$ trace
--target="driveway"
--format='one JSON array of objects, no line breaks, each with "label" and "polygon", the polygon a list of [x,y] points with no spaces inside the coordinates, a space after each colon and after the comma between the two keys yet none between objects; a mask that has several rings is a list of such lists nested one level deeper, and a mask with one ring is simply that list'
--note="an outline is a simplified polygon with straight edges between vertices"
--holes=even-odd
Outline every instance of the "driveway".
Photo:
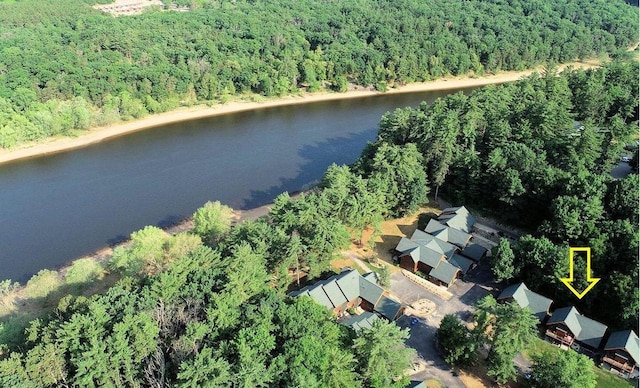
[{"label": "driveway", "polygon": [[438,380],[446,387],[451,387],[456,388],[461,387],[465,387],[461,380],[456,376],[454,376],[452,369],[446,364],[444,360],[437,351],[435,345],[435,333],[437,328],[427,323],[425,320],[421,319],[414,326],[410,326],[411,317],[405,315],[399,318],[396,323],[399,327],[409,329],[410,336],[406,344],[417,351],[417,361],[425,364],[427,368],[409,377],[413,380],[422,381],[433,378]]},{"label": "driveway", "polygon": [[492,279],[490,271],[486,262],[482,262],[468,273],[465,280],[460,279],[448,290],[454,295],[448,302],[415,283],[409,280],[399,272],[393,273],[391,277],[391,292],[403,303],[410,304],[422,299],[428,299],[434,302],[437,308],[435,312],[426,318],[420,319],[414,326],[410,327],[411,316],[403,316],[395,322],[401,327],[410,329],[410,337],[406,344],[417,351],[418,361],[423,360],[427,365],[427,369],[410,377],[416,380],[432,378],[438,379],[447,387],[464,387],[459,378],[455,376],[440,354],[435,349],[435,334],[443,317],[448,314],[454,314],[464,321],[470,321],[473,313],[473,307],[479,299],[494,291],[491,283]]}]

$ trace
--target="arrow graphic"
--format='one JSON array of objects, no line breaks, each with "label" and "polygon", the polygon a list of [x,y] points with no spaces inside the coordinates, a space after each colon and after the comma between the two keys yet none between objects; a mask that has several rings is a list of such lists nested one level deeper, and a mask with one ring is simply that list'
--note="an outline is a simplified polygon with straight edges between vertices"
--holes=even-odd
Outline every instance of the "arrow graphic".
[{"label": "arrow graphic", "polygon": [[[559,278],[580,300],[599,282],[600,278],[591,278],[591,252],[590,247],[570,247],[569,252],[569,278]],[[574,280],[574,254],[577,252],[586,252],[587,257],[586,264],[586,280],[589,284],[584,291],[580,292],[575,289],[572,284]]]}]

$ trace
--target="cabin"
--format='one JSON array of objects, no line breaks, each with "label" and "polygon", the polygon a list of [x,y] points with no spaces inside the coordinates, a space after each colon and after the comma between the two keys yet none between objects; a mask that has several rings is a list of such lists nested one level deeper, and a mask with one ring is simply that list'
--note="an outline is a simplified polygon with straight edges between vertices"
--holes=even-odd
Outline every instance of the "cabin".
[{"label": "cabin", "polygon": [[604,355],[602,359],[603,367],[625,378],[637,378],[639,374],[638,370],[640,350],[640,346],[639,339],[635,332],[630,329],[625,331],[616,331],[611,334],[604,347]]},{"label": "cabin", "polygon": [[423,231],[443,241],[445,241],[456,246],[460,249],[465,248],[470,242],[472,238],[472,235],[445,225],[437,221],[438,220],[431,219]]},{"label": "cabin", "polygon": [[[397,319],[404,311],[403,305],[388,295],[377,283],[377,276],[371,273],[361,276],[357,270],[345,270],[339,274],[299,289],[288,294],[293,297],[308,296],[316,302],[331,310],[336,317],[341,318],[349,315],[347,310],[360,308],[367,312],[374,313],[391,321]],[[348,325],[358,321],[349,321]]]},{"label": "cabin", "polygon": [[446,287],[450,287],[458,277],[464,276],[474,265],[473,261],[459,254],[460,248],[452,243],[439,239],[432,235],[417,229],[410,238],[402,238],[394,250],[394,254],[398,259],[400,267],[413,273],[420,272],[426,275],[430,281],[437,285]]},{"label": "cabin", "polygon": [[476,220],[463,205],[459,207],[453,207],[444,209],[437,219],[440,223],[447,226],[458,230],[470,234],[476,222]]},{"label": "cabin", "polygon": [[530,290],[527,287],[524,283],[518,283],[510,286],[504,289],[498,297],[497,302],[508,303],[515,302],[522,308],[527,308],[535,315],[540,325],[548,318],[550,306],[553,302],[552,300]]},{"label": "cabin", "polygon": [[374,313],[367,311],[359,315],[352,315],[346,316],[339,320],[339,323],[352,329],[357,332],[363,329],[369,329],[373,326],[374,322],[380,319],[378,315]]},{"label": "cabin", "polygon": [[546,326],[545,339],[550,342],[557,345],[563,349],[571,348],[590,356],[595,355],[599,350],[604,336],[607,330],[607,326],[580,314],[574,306],[569,306],[555,310],[553,314],[547,321]]}]

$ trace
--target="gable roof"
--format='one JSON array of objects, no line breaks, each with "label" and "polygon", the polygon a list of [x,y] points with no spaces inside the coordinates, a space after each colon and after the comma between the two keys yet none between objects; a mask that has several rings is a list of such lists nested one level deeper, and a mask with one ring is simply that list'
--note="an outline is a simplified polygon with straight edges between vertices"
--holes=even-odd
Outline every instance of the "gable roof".
[{"label": "gable roof", "polygon": [[467,245],[470,240],[472,236],[471,235],[460,230],[455,229],[441,223],[434,219],[430,219],[429,222],[425,228],[425,232],[428,233],[441,240],[446,241],[459,247],[463,248]]},{"label": "gable roof", "polygon": [[397,245],[396,250],[400,252],[402,256],[408,255],[413,259],[414,263],[421,262],[431,267],[436,267],[440,261],[447,259],[444,254],[419,243],[403,237]]},{"label": "gable roof", "polygon": [[379,301],[377,305],[375,306],[374,310],[382,315],[391,321],[395,319],[399,311],[403,307],[400,303],[393,299],[386,296],[382,296]]},{"label": "gable roof", "polygon": [[375,284],[377,284],[379,280],[379,277],[377,273],[373,272],[368,272],[361,276],[365,279]]},{"label": "gable roof", "polygon": [[370,329],[375,321],[380,319],[376,314],[369,312],[365,312],[359,315],[352,315],[339,320],[339,324],[340,323],[346,326],[350,327],[357,332],[362,329]]},{"label": "gable roof", "polygon": [[547,323],[547,325],[558,323],[564,323],[573,334],[578,341],[595,349],[598,348],[607,329],[607,326],[580,314],[574,306],[569,306],[563,308],[557,309],[553,314]]},{"label": "gable roof", "polygon": [[394,299],[384,295],[384,290],[373,280],[377,277],[369,273],[362,277],[357,270],[353,269],[344,271],[327,279],[293,292],[289,293],[290,296],[297,297],[304,295],[311,297],[314,301],[330,309],[333,309],[355,299],[360,298],[372,304],[374,310],[391,320],[393,320],[402,306],[402,304]]},{"label": "gable roof", "polygon": [[452,228],[457,229],[466,233],[470,232],[476,222],[475,218],[472,216],[464,206],[459,207],[453,207],[444,209],[443,211],[437,219],[442,223]]},{"label": "gable roof", "polygon": [[476,243],[470,243],[472,244],[468,244],[462,251],[461,254],[474,260],[477,261],[481,260],[484,255],[486,254],[487,250],[487,249],[480,245]]},{"label": "gable roof", "polygon": [[378,302],[384,291],[381,287],[376,284],[369,281],[361,276],[359,276],[359,295],[361,298],[374,305]]},{"label": "gable roof", "polygon": [[473,261],[467,258],[457,254],[454,254],[449,261],[450,264],[458,268],[462,271],[463,274],[466,274],[474,263]]},{"label": "gable roof", "polygon": [[330,300],[324,291],[321,285],[316,285],[316,286],[308,289],[307,294],[314,300],[318,303],[328,308],[332,309],[334,307]]},{"label": "gable roof", "polygon": [[524,283],[518,283],[510,286],[504,289],[497,299],[498,300],[512,298],[521,308],[528,308],[538,319],[541,323],[547,315],[550,306],[553,302],[552,300],[534,292],[528,289]]},{"label": "gable roof", "polygon": [[432,235],[420,230],[415,230],[410,240],[425,247],[441,254],[448,258],[452,256],[458,249],[455,245],[443,240],[437,238]]},{"label": "gable roof", "polygon": [[431,276],[449,285],[456,278],[457,274],[460,269],[446,261],[441,261],[438,266],[434,268],[429,272],[429,276]]},{"label": "gable roof", "polygon": [[360,296],[359,285],[359,274],[357,270],[354,269],[341,272],[336,278],[336,282],[338,286],[341,290],[345,297],[350,301],[354,300]]},{"label": "gable roof", "polygon": [[639,360],[640,356],[640,342],[638,337],[634,331],[630,330],[624,331],[617,331],[612,333],[609,338],[605,346],[604,350],[623,349],[632,357],[636,364],[640,364]]},{"label": "gable roof", "polygon": [[322,288],[328,297],[334,307],[337,307],[343,304],[348,302],[348,301],[336,282],[336,278],[331,278],[323,282]]}]

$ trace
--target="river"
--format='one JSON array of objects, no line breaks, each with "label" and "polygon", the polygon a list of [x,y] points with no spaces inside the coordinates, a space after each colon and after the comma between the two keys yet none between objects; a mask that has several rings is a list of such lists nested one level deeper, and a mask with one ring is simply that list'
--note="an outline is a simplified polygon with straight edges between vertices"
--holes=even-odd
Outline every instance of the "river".
[{"label": "river", "polygon": [[0,165],[0,278],[24,281],[42,268],[55,269],[75,259],[126,238],[130,233],[147,225],[167,226],[188,216],[207,201],[218,200],[236,209],[248,209],[269,203],[277,194],[302,190],[316,183],[331,163],[348,164],[356,160],[366,143],[375,138],[380,117],[387,111],[410,105],[415,106],[424,100],[428,102],[459,90],[386,95],[261,109],[167,125],[149,130],[137,132],[77,150]]}]

